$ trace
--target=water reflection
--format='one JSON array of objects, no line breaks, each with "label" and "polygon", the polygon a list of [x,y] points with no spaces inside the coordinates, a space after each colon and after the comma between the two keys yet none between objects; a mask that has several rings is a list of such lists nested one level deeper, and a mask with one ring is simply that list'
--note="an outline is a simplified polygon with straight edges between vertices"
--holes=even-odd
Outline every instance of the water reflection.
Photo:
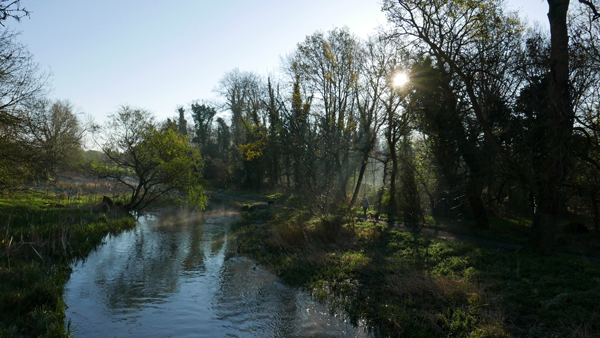
[{"label": "water reflection", "polygon": [[239,214],[232,211],[218,210],[204,213],[186,211],[154,214],[141,217],[137,229],[107,239],[106,243],[84,261],[77,263],[65,290],[65,299],[68,306],[67,315],[77,327],[74,335],[84,337],[120,337],[127,336],[160,337],[356,337],[368,336],[362,328],[355,328],[341,318],[329,314],[325,306],[314,301],[305,293],[282,284],[278,278],[249,259],[235,256],[228,247],[229,225],[239,219]]}]

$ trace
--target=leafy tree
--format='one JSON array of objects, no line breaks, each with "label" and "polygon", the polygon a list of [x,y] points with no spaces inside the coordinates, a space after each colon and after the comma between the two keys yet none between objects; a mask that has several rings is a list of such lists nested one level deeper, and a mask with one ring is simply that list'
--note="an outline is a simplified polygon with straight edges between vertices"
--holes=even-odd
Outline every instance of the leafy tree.
[{"label": "leafy tree", "polygon": [[219,84],[218,91],[225,100],[225,108],[232,113],[231,127],[232,141],[235,147],[245,143],[245,136],[250,124],[259,125],[262,121],[260,114],[263,100],[263,84],[261,78],[256,74],[249,72],[241,72],[237,68],[224,75]]},{"label": "leafy tree", "polygon": [[165,195],[177,196],[181,194],[190,203],[204,207],[206,200],[203,192],[201,175],[202,159],[197,149],[190,146],[187,137],[170,128],[158,129],[150,112],[125,106],[115,114],[111,116],[111,120],[104,126],[103,131],[105,138],[100,147],[109,160],[103,163],[95,163],[90,167],[99,178],[109,178],[114,179],[131,190],[131,195],[129,201],[125,207],[131,210],[141,210]]},{"label": "leafy tree", "polygon": [[488,224],[487,216],[482,199],[482,192],[485,182],[487,166],[483,162],[493,160],[486,156],[485,144],[478,139],[478,129],[471,124],[467,116],[468,108],[464,104],[460,104],[461,100],[452,84],[451,74],[446,73],[443,68],[434,66],[430,58],[426,58],[415,63],[413,70],[414,74],[413,79],[414,90],[410,96],[411,101],[409,109],[417,114],[421,132],[427,135],[429,143],[439,171],[444,183],[445,189],[439,199],[444,201],[444,210],[457,209],[458,205],[449,202],[459,200],[461,196],[466,195],[466,200],[475,219],[477,228],[486,228]]},{"label": "leafy tree", "polygon": [[214,178],[219,180],[224,186],[228,186],[233,181],[231,165],[232,155],[232,144],[231,139],[232,139],[230,127],[229,127],[224,119],[219,116],[216,120],[216,152],[218,155],[213,158],[213,163],[217,169],[215,172]]},{"label": "leafy tree", "polygon": [[237,184],[258,187],[264,182],[250,182],[248,177],[263,176],[262,172],[252,172],[255,170],[264,171],[263,159],[255,163],[261,162],[261,166],[250,165],[244,162],[244,156],[240,151],[242,146],[256,141],[257,137],[254,133],[258,132],[262,133],[266,128],[267,113],[265,109],[265,101],[266,91],[260,76],[250,72],[241,72],[236,68],[222,78],[218,89],[225,101],[224,107],[231,112],[231,139],[233,144],[231,155],[233,156],[231,165],[233,174],[232,177]]},{"label": "leafy tree", "polygon": [[415,160],[415,156],[409,135],[405,135],[401,143],[401,173],[400,178],[402,194],[400,196],[400,210],[402,210],[403,216],[403,223],[410,227],[416,228],[419,221],[422,216],[420,204],[420,200],[416,176],[417,174],[415,169],[416,165]]},{"label": "leafy tree", "polygon": [[195,125],[195,135],[192,141],[201,146],[201,148],[204,154],[209,147],[209,139],[212,129],[212,123],[215,116],[217,112],[215,108],[208,105],[195,102],[191,104],[192,117],[194,121]]},{"label": "leafy tree", "polygon": [[179,113],[178,120],[178,131],[183,135],[187,135],[187,121],[185,118],[185,109],[182,107],[178,107],[177,109],[178,115]]},{"label": "leafy tree", "polygon": [[164,130],[169,130],[178,131],[178,125],[176,119],[172,118],[167,118],[166,120],[161,123],[160,124],[160,128]]},{"label": "leafy tree", "polygon": [[[502,0],[474,1],[385,1],[384,8],[395,27],[394,35],[404,37],[413,43],[414,50],[433,59],[435,66],[441,73],[445,73],[447,87],[455,101],[460,104],[446,111],[445,121],[454,127],[447,128],[453,133],[448,137],[438,138],[442,142],[455,142],[460,155],[467,165],[469,175],[465,186],[467,197],[478,226],[484,228],[489,226],[481,195],[485,184],[483,180],[486,171],[482,164],[491,162],[481,156],[492,152],[511,168],[524,184],[530,183],[531,179],[519,164],[514,161],[497,137],[497,122],[501,122],[507,112],[505,104],[510,101],[518,85],[513,76],[516,66],[512,59],[518,55],[523,28],[517,17],[504,13]],[[424,102],[443,107],[443,100]],[[442,126],[439,119],[437,130],[445,133]],[[432,90],[439,90],[433,85]]]},{"label": "leafy tree", "polygon": [[281,174],[282,142],[282,134],[283,130],[281,116],[283,105],[279,96],[279,91],[274,89],[270,78],[268,78],[267,89],[268,95],[268,99],[265,103],[265,108],[267,111],[268,122],[267,141],[267,149],[268,149],[266,169],[270,186],[276,186],[280,181]]},{"label": "leafy tree", "polygon": [[244,171],[244,175],[242,179],[242,184],[243,188],[256,190],[260,188],[264,179],[265,170],[266,150],[267,143],[268,141],[266,132],[259,126],[252,126],[250,131],[247,132],[246,143],[238,146],[238,150],[242,157],[242,164]]},{"label": "leafy tree", "polygon": [[295,190],[305,196],[310,195],[314,196],[315,192],[318,188],[317,175],[317,165],[315,159],[317,143],[311,127],[310,114],[312,98],[305,99],[302,94],[299,74],[296,75],[291,94],[291,101],[287,108],[283,110],[282,124],[283,130],[282,137],[282,145],[285,158],[286,175],[288,179],[288,185],[290,185],[290,178],[292,178]]},{"label": "leafy tree", "polygon": [[230,149],[231,145],[231,132],[229,127],[223,118],[220,117],[216,119],[217,125],[217,148],[219,153],[222,154],[222,158],[227,162],[229,158]]}]

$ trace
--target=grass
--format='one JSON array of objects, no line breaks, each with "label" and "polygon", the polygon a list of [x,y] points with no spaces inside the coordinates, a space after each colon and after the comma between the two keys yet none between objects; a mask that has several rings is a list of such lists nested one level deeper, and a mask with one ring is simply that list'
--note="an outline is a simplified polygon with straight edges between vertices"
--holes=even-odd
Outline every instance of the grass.
[{"label": "grass", "polygon": [[[327,301],[335,309],[344,309],[355,323],[362,319],[377,336],[430,337],[599,337],[600,330],[600,264],[566,256],[543,257],[525,253],[517,253],[455,241],[444,240],[371,223],[359,222],[351,225],[347,216],[312,216],[299,210],[275,208],[253,212],[235,227],[240,250],[272,268],[287,282],[310,290],[319,299]],[[257,223],[260,219],[269,221]]]},{"label": "grass", "polygon": [[[499,241],[513,244],[524,245],[527,243],[530,231],[531,223],[531,219],[519,217],[504,217],[490,216],[489,221],[490,225],[489,229],[483,230],[476,229],[474,226],[474,221],[468,220],[455,221],[439,219],[436,220],[429,216],[426,218],[426,227],[432,229],[437,229]],[[600,258],[600,241],[597,235],[593,233],[593,230],[588,226],[592,233],[580,235],[562,233],[558,235],[555,250],[559,252],[563,252],[591,257]],[[575,217],[572,216],[559,222],[562,226]],[[576,219],[583,223],[588,223],[583,219]]]},{"label": "grass", "polygon": [[266,202],[272,201],[278,204],[283,205],[294,206],[299,203],[298,199],[293,195],[289,195],[281,193],[266,192],[264,193],[256,192],[252,192],[233,190],[228,190],[217,188],[210,188],[210,187],[205,190],[210,190],[226,195],[243,198],[251,200]]},{"label": "grass", "polygon": [[[70,276],[70,266],[73,260],[84,257],[99,244],[107,233],[123,231],[135,226],[135,219],[122,212],[102,212],[98,205],[103,195],[85,193],[80,190],[76,193],[69,194],[63,186],[54,186],[49,189],[24,191],[0,195],[0,337],[56,337],[69,336],[71,329],[70,324],[65,322],[64,303],[62,299],[64,285]],[[83,185],[82,190],[88,189]]]}]

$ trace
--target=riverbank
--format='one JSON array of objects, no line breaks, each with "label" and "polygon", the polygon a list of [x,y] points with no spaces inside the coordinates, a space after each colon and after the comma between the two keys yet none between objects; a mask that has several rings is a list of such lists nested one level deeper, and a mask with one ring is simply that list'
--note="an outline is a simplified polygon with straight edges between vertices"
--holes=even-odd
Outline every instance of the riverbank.
[{"label": "riverbank", "polygon": [[308,289],[319,299],[328,301],[334,307],[346,311],[354,321],[363,320],[380,336],[427,337],[437,336],[514,337],[598,337],[600,327],[600,264],[567,256],[543,257],[526,253],[518,253],[465,242],[442,239],[370,222],[357,222],[354,217],[338,216],[312,216],[296,209],[274,208],[251,213],[236,227],[238,250],[268,266],[287,282]]},{"label": "riverbank", "polygon": [[116,233],[135,227],[135,220],[125,212],[115,210],[111,211],[101,205],[103,195],[91,193],[72,195],[66,192],[29,190],[0,195],[0,337],[67,337],[72,329],[65,321],[65,306],[62,298],[64,286],[70,275],[71,264],[74,260],[86,257],[102,240],[109,233]]}]

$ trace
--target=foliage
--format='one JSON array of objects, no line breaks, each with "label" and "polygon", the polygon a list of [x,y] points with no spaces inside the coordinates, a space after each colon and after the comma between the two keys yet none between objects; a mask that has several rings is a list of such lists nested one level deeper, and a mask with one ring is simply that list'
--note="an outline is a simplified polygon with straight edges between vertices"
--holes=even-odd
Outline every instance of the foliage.
[{"label": "foliage", "polygon": [[183,197],[189,202],[203,207],[206,200],[203,193],[201,173],[202,161],[199,151],[188,143],[187,137],[170,128],[161,130],[156,128],[149,113],[142,110],[126,107],[122,107],[117,114],[113,115],[111,120],[104,128],[106,138],[101,148],[108,160],[102,163],[91,163],[90,168],[99,178],[108,178],[116,180],[131,191],[130,199],[125,207],[132,210],[140,210],[162,197],[177,197],[179,192],[183,193]]},{"label": "foliage", "polygon": [[[600,230],[600,213],[595,179],[600,168],[598,138],[599,67],[598,48],[598,18],[591,2],[549,1],[550,19],[557,28],[548,34],[537,28],[530,29],[502,0],[466,1],[388,0],[381,4],[391,26],[363,40],[344,28],[316,32],[303,39],[282,63],[283,72],[278,79],[236,69],[225,74],[217,86],[222,101],[213,105],[191,105],[197,111],[195,143],[200,146],[208,164],[205,168],[206,178],[217,187],[293,193],[299,203],[313,211],[333,211],[345,203],[356,204],[359,195],[370,195],[378,217],[415,224],[427,218],[464,221],[473,232],[490,230],[495,215],[521,217],[531,219],[528,248],[549,255],[561,233],[559,222],[571,214],[592,219]],[[398,87],[393,79],[403,73],[409,81]],[[217,115],[218,109],[231,116],[231,121]]]}]

